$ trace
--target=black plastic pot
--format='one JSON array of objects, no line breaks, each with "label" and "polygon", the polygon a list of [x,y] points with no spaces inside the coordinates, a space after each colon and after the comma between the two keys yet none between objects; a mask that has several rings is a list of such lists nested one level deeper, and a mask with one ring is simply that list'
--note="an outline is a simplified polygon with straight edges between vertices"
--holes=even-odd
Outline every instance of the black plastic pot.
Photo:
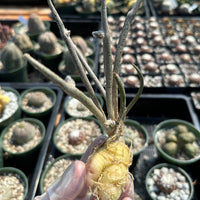
[{"label": "black plastic pot", "polygon": [[[24,186],[24,196],[23,200],[26,200],[28,192],[28,179],[24,173],[20,170],[16,168],[10,167],[2,167],[4,168],[0,168],[0,175],[2,176],[8,174],[10,175],[8,176],[14,176],[18,179],[20,179],[20,182],[21,180]],[[9,194],[7,193],[6,195],[8,196]],[[7,198],[9,197],[5,198],[5,199],[9,199]],[[4,197],[1,198],[4,199]],[[2,185],[1,188],[2,190]]]},{"label": "black plastic pot", "polygon": [[27,82],[28,80],[27,64],[26,60],[24,63],[24,66],[13,70],[9,71],[0,72],[0,82]]}]

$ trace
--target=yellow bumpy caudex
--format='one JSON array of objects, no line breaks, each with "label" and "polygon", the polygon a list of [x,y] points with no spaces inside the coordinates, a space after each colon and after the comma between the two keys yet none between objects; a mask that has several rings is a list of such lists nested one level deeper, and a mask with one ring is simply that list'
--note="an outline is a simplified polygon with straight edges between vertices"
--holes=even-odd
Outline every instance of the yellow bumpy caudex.
[{"label": "yellow bumpy caudex", "polygon": [[86,171],[87,183],[90,188],[95,196],[102,200],[117,200],[120,196],[122,192],[127,181],[129,172],[128,169],[132,162],[132,158],[130,150],[126,144],[122,141],[113,141],[115,142],[110,142],[106,144],[101,148],[91,155],[88,160],[86,166]]}]

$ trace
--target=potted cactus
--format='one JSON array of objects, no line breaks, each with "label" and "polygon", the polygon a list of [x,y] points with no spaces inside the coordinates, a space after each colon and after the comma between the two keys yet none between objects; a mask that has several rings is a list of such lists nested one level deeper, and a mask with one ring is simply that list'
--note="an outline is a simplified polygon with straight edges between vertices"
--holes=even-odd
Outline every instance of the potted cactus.
[{"label": "potted cactus", "polygon": [[[66,43],[75,65],[79,70],[80,76],[91,98],[89,98],[79,89],[74,85],[65,81],[29,55],[25,53],[25,58],[34,65],[34,67],[60,86],[66,93],[82,102],[94,115],[102,125],[108,137],[108,138],[104,145],[96,149],[86,162],[86,184],[94,196],[100,199],[110,199],[117,200],[122,195],[129,177],[132,184],[132,179],[128,176],[129,172],[128,169],[132,162],[132,156],[129,147],[124,143],[123,132],[123,126],[125,118],[142,93],[143,87],[143,77],[139,69],[133,64],[139,75],[141,85],[135,97],[126,106],[126,96],[124,86],[119,74],[123,48],[126,42],[126,38],[137,9],[138,9],[142,1],[138,0],[128,13],[122,29],[120,38],[116,50],[115,59],[113,63],[111,48],[111,40],[108,25],[107,17],[106,0],[102,0],[101,18],[102,22],[102,28],[103,29],[92,33],[95,37],[100,39],[103,45],[104,67],[106,80],[105,89],[101,84],[86,62],[83,56],[73,43],[70,37],[70,32],[64,25],[61,19],[55,9],[51,0],[47,0],[54,17],[57,21],[60,32],[63,38]],[[106,113],[103,109],[98,101],[93,88],[85,73],[85,69],[86,69],[105,100]],[[102,162],[98,162],[100,158]]]},{"label": "potted cactus", "polygon": [[0,130],[1,130],[11,123],[12,121],[16,120],[20,117],[21,113],[21,110],[19,104],[19,100],[20,96],[17,90],[14,89],[9,87],[2,87],[4,88],[0,88]]},{"label": "potted cactus", "polygon": [[27,82],[28,78],[27,71],[27,63],[23,56],[23,54],[22,52],[13,42],[9,42],[2,50],[0,60],[0,80],[3,82]]},{"label": "potted cactus", "polygon": [[50,113],[56,102],[56,96],[55,92],[51,89],[46,87],[33,87],[35,88],[30,88],[26,90],[23,91],[20,96],[20,106],[23,112],[28,116],[38,118],[42,118]]},{"label": "potted cactus", "polygon": [[58,65],[62,59],[64,48],[65,50],[65,46],[63,41],[58,39],[54,33],[50,31],[49,31],[42,33],[38,38],[38,45],[35,45],[34,51],[35,53],[44,65],[48,67],[53,71],[57,73],[58,71]]},{"label": "potted cactus", "polygon": [[200,133],[193,125],[186,121],[182,120],[174,119],[170,119],[172,120],[166,120],[162,122],[158,125],[154,131],[154,139],[156,147],[158,151],[164,159],[165,159],[173,163],[180,165],[185,165],[190,164],[196,162],[200,159]]},{"label": "potted cactus", "polygon": [[16,168],[12,167],[2,167],[4,168],[0,168],[0,185],[1,185],[0,189],[1,199],[4,200],[16,199],[20,200],[24,200],[27,198],[28,190],[28,179],[24,173],[20,170]]},{"label": "potted cactus", "polygon": [[[64,78],[69,75],[70,76],[76,81],[79,82],[81,81],[81,78],[80,77],[78,68],[74,65],[73,59],[72,59],[70,54],[68,50],[67,49],[64,53],[63,58],[63,60],[59,63],[58,70],[61,77]],[[91,58],[87,57],[86,59],[87,59],[86,61],[90,67],[92,71],[94,67],[94,62]],[[87,73],[86,71],[85,73]]]},{"label": "potted cactus", "polygon": [[29,17],[26,25],[22,24],[16,27],[15,31],[17,34],[26,33],[30,38],[30,39],[35,41],[36,42],[37,42],[38,36],[42,33],[50,30],[50,23],[47,21],[43,21],[38,14],[34,13],[32,13]]},{"label": "potted cactus", "polygon": [[32,118],[22,118],[20,119],[15,121],[10,124],[5,128],[3,129],[0,140],[2,146],[3,152],[7,154],[6,155],[5,159],[7,159],[9,163],[10,162],[14,163],[17,166],[24,167],[23,164],[25,158],[27,162],[34,159],[37,154],[39,149],[41,146],[44,139],[45,133],[45,128],[44,124],[40,121],[36,119]]},{"label": "potted cactus", "polygon": [[95,138],[104,134],[102,127],[96,119],[92,117],[83,117],[85,118],[77,117],[70,117],[70,118],[59,124],[59,125],[56,129],[53,136],[53,142],[56,148],[59,152],[63,154],[76,155],[81,155],[85,152],[89,145]]}]

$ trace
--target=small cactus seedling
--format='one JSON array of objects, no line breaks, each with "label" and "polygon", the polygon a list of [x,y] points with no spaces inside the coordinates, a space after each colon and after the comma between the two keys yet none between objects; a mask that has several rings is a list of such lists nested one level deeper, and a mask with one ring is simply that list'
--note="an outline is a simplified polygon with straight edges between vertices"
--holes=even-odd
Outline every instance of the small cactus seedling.
[{"label": "small cactus seedling", "polygon": [[4,95],[1,89],[0,90],[0,118],[2,116],[5,106],[10,102],[10,98],[8,96]]},{"label": "small cactus seedling", "polygon": [[40,51],[47,54],[57,54],[61,52],[61,47],[58,42],[56,35],[52,32],[48,31],[43,33],[39,36],[38,41],[40,47]]},{"label": "small cactus seedling", "polygon": [[34,91],[36,92],[32,92],[29,96],[28,101],[28,105],[31,106],[38,108],[44,105],[45,102],[48,98],[45,93],[38,91]]},{"label": "small cactus seedling", "polygon": [[29,50],[33,49],[33,44],[31,40],[27,34],[19,34],[14,37],[14,42],[19,48],[22,52],[25,52]]},{"label": "small cactus seedling", "polygon": [[16,125],[13,130],[12,140],[14,144],[18,145],[22,145],[26,143],[31,140],[34,136],[36,131],[35,126],[30,123],[25,121],[22,121],[17,124]]},{"label": "small cactus seedling", "polygon": [[46,29],[45,25],[43,21],[41,19],[37,14],[33,13],[34,14],[31,14],[28,20],[28,33],[32,35],[39,34],[45,31]]},{"label": "small cactus seedling", "polygon": [[11,71],[15,69],[17,69],[23,67],[25,63],[24,60],[23,54],[21,50],[12,42],[10,42],[4,47],[1,53],[1,61],[3,64],[3,68],[4,66],[5,71]]}]

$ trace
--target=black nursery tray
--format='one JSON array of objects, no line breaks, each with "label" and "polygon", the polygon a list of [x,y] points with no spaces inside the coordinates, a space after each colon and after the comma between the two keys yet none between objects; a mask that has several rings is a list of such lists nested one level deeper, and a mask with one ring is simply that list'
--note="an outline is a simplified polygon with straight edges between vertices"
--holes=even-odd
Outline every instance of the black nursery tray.
[{"label": "black nursery tray", "polygon": [[155,16],[162,16],[160,17],[165,16],[191,16],[189,17],[199,16],[200,12],[200,6],[198,0],[194,2],[197,2],[198,4],[198,8],[194,9],[191,13],[182,13],[179,11],[180,5],[172,11],[168,13],[163,12],[161,8],[161,2],[163,1],[149,0],[148,1],[151,13]]},{"label": "black nursery tray", "polygon": [[[134,181],[135,191],[141,198],[146,200],[150,199],[145,188],[145,178],[147,173],[150,168],[159,163],[166,163],[167,161],[160,157],[153,143],[153,132],[156,126],[161,122],[165,120],[172,119],[179,119],[187,121],[194,125],[200,131],[200,126],[199,121],[197,115],[194,110],[191,102],[191,98],[184,95],[156,94],[144,94],[135,105],[129,114],[129,118],[133,119],[141,123],[146,129],[150,137],[149,142],[149,146],[138,156],[140,157],[133,158],[133,164],[131,167],[131,171],[134,177]],[[200,196],[199,190],[200,178],[198,170],[200,166],[200,162],[190,165],[187,167],[181,167],[186,170],[195,184],[194,185],[195,190],[193,200],[199,200]],[[133,95],[128,95],[128,102],[133,98]]]},{"label": "black nursery tray", "polygon": [[[133,81],[138,78],[136,70],[129,69],[131,63],[133,63],[139,67],[144,77],[144,92],[151,93],[185,93],[189,94],[192,90],[200,88],[200,82],[192,80],[191,76],[200,76],[200,69],[199,65],[200,55],[194,49],[194,44],[198,45],[200,44],[199,37],[199,28],[198,26],[200,22],[199,18],[195,18],[181,17],[177,18],[173,17],[159,18],[152,17],[148,18],[142,18],[138,16],[131,24],[130,33],[127,38],[125,47],[129,50],[124,50],[122,57],[121,69],[120,71],[122,79],[125,83],[126,91],[132,93],[136,91],[139,86],[139,81]],[[113,45],[116,49],[119,38],[119,33],[121,29],[121,22],[124,18],[120,17],[109,17],[109,24],[112,30]],[[102,50],[99,56],[99,68],[98,74],[100,79],[104,83],[105,79],[103,71],[103,67]],[[173,44],[171,34],[177,35],[177,41],[186,47],[186,52],[182,52],[175,47],[179,46],[174,42]],[[147,68],[146,63],[153,61],[157,68],[153,71],[151,67]],[[144,55],[146,54],[151,55],[151,59],[147,62],[145,62]],[[147,46],[151,52],[147,53],[145,49],[141,49],[145,46]],[[160,41],[158,42],[154,39],[158,33]],[[175,70],[170,69],[169,64],[175,66]],[[133,58],[124,60],[125,56],[130,56]],[[187,29],[189,36],[184,34]],[[184,60],[184,59],[189,57],[188,61]],[[168,57],[166,59],[166,52]],[[192,36],[192,42],[190,41]],[[132,78],[130,82],[130,77]]]},{"label": "black nursery tray", "polygon": [[[35,87],[46,87],[52,89],[56,94],[56,101],[55,105],[52,110],[48,115],[43,118],[38,119],[42,121],[45,126],[46,130],[44,141],[39,151],[35,157],[31,159],[32,161],[31,163],[27,163],[25,159],[23,164],[16,161],[12,162],[11,158],[10,160],[5,157],[4,158],[4,167],[11,166],[11,167],[15,167],[20,169],[27,175],[29,184],[29,188],[28,193],[27,200],[31,200],[34,199],[42,170],[43,165],[45,160],[45,157],[47,152],[54,128],[54,127],[60,107],[61,101],[62,101],[63,93],[61,89],[55,85],[54,84],[40,83],[1,83],[1,87],[10,87],[15,89],[20,93],[27,89],[29,89]],[[22,111],[21,117],[27,117]]]}]

